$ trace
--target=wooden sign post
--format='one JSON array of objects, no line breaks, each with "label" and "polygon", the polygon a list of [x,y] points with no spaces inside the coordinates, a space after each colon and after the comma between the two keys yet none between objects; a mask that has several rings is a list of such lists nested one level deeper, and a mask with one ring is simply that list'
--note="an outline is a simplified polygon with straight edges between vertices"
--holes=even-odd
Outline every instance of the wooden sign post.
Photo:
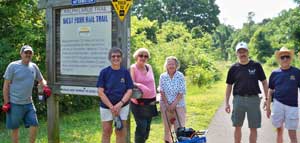
[{"label": "wooden sign post", "polygon": [[[96,84],[100,70],[111,64],[107,57],[109,51],[111,47],[120,47],[124,54],[122,66],[129,67],[130,61],[130,14],[124,15],[124,19],[122,22],[118,17],[117,13],[113,8],[111,0],[39,0],[39,8],[46,9],[46,28],[47,33],[46,50],[46,60],[48,83],[52,90],[54,95],[49,98],[47,102],[48,140],[49,143],[59,143],[59,105],[58,100],[59,96],[70,94],[90,96],[98,96],[97,91]],[[130,140],[129,131],[127,142]]]}]

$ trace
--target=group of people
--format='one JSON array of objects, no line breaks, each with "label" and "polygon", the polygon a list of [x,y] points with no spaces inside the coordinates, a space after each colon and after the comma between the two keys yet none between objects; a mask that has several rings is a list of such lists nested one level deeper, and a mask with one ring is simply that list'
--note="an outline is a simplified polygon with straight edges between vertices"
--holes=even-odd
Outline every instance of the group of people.
[{"label": "group of people", "polygon": [[[138,49],[134,54],[135,63],[131,66],[129,70],[121,66],[122,58],[123,54],[121,49],[117,48],[113,48],[109,51],[108,58],[112,64],[101,70],[97,82],[98,94],[100,98],[100,116],[102,124],[102,143],[110,143],[110,139],[113,131],[113,122],[115,127],[116,143],[126,143],[127,119],[131,108],[136,123],[135,138],[135,143],[145,143],[149,135],[151,122],[153,117],[158,115],[156,107],[156,89],[153,71],[151,65],[147,63],[150,56],[149,51],[145,48]],[[19,133],[18,129],[23,122],[25,127],[30,129],[29,142],[34,143],[36,138],[38,123],[36,111],[32,98],[32,90],[36,80],[43,88],[44,98],[46,99],[51,95],[51,91],[43,77],[37,65],[31,61],[34,53],[32,48],[28,45],[24,45],[20,50],[21,59],[10,63],[7,67],[4,76],[3,94],[4,102],[1,110],[6,113],[6,127],[12,130],[12,142],[18,143]],[[184,75],[178,71],[179,67],[179,62],[176,57],[171,56],[166,58],[165,65],[166,72],[160,76],[161,109],[165,114],[162,115],[164,120],[165,130],[165,142],[172,142],[169,128],[173,123],[176,129],[180,125],[184,126],[185,122],[185,106],[184,97],[186,89]],[[133,88],[139,88],[141,96],[140,98],[131,98]],[[171,124],[167,124],[169,120],[173,120]]]},{"label": "group of people", "polygon": [[[178,71],[180,65],[178,59],[173,56],[167,57],[164,64],[165,72],[160,75],[159,82],[159,89],[155,85],[155,80],[152,68],[148,61],[150,57],[150,52],[145,48],[140,48],[134,52],[135,63],[131,65],[129,70],[121,66],[123,54],[122,50],[118,48],[113,48],[109,51],[108,58],[111,63],[111,65],[101,70],[97,82],[98,94],[100,98],[100,115],[102,126],[102,143],[110,143],[111,135],[115,126],[116,142],[121,143],[126,142],[127,129],[127,119],[131,109],[136,123],[135,135],[134,139],[135,143],[145,143],[149,136],[151,125],[152,117],[157,116],[156,101],[156,91],[159,90],[160,94],[160,109],[164,127],[164,142],[168,143],[172,142],[170,125],[174,125],[175,129],[181,126],[185,127],[186,113],[185,96],[186,92],[186,88],[184,75]],[[280,67],[272,72],[268,84],[263,68],[259,63],[249,59],[249,50],[246,43],[241,42],[236,45],[236,53],[238,58],[238,62],[232,65],[228,71],[225,103],[226,103],[225,111],[232,114],[231,118],[234,128],[235,126],[234,137],[235,143],[241,143],[242,134],[241,129],[247,112],[248,124],[250,131],[249,143],[256,143],[257,137],[257,128],[261,128],[261,112],[260,108],[261,98],[259,95],[261,92],[258,81],[262,82],[263,89],[265,96],[264,107],[266,111],[266,116],[272,120],[272,124],[277,128],[277,143],[283,143],[283,130],[284,126],[288,131],[291,143],[297,143],[296,131],[299,123],[298,102],[298,89],[300,86],[300,71],[297,67],[290,66],[295,52],[284,47],[274,54],[280,66]],[[26,45],[21,48],[20,52],[21,60],[15,61],[9,64],[5,72],[4,77],[3,93],[4,103],[2,109],[6,113],[6,127],[12,130],[12,142],[18,142],[18,128],[23,121],[26,127],[30,127],[30,142],[35,142],[38,123],[35,106],[32,102],[32,90],[35,81],[38,81],[47,97],[51,95],[51,91],[43,77],[37,65],[32,62],[33,50],[30,46]],[[141,97],[137,98],[131,97],[134,88],[140,89]],[[229,101],[232,92],[233,97],[232,108]]]},{"label": "group of people", "polygon": [[[269,78],[269,84],[267,81],[263,68],[259,63],[249,59],[249,51],[247,44],[244,42],[239,42],[236,47],[236,54],[238,58],[238,62],[232,65],[228,71],[226,83],[227,83],[225,99],[225,111],[228,113],[232,113],[231,117],[232,123],[235,128],[234,133],[234,139],[235,143],[241,143],[242,134],[241,129],[246,115],[247,113],[248,125],[250,130],[249,143],[256,143],[257,139],[257,128],[261,128],[261,113],[260,106],[261,98],[259,95],[261,92],[258,81],[261,81],[263,88],[265,97],[264,108],[266,112],[266,116],[271,119],[273,124],[277,131],[277,143],[283,143],[283,136],[284,126],[288,131],[289,137],[291,143],[297,143],[297,138],[296,131],[298,128],[299,121],[298,94],[298,90],[300,86],[300,71],[298,68],[291,66],[294,55],[294,51],[283,47],[274,53],[280,67],[277,69],[273,70]],[[231,107],[229,101],[231,94],[233,95],[232,108]]]},{"label": "group of people", "polygon": [[[125,68],[121,66],[122,58],[123,55],[121,49],[117,48],[112,48],[109,53],[108,57],[111,62],[111,65],[101,70],[97,84],[99,96],[101,100],[100,105],[100,113],[102,125],[102,143],[110,143],[110,139],[113,131],[113,125],[115,126],[116,142],[119,143],[124,143],[126,140],[127,131],[126,126],[126,122],[129,112],[129,108],[132,111],[136,124],[134,143],[145,143],[149,136],[152,117],[157,116],[156,101],[156,91],[155,80],[152,68],[148,61],[150,57],[149,51],[145,48],[140,48],[134,52],[133,57],[135,59],[135,63],[131,65],[129,71]],[[186,90],[184,75],[178,71],[179,67],[179,62],[177,58],[172,56],[166,58],[165,65],[166,72],[161,74],[159,82],[159,91],[161,95],[160,107],[162,117],[164,124],[165,134],[164,139],[166,143],[171,143],[172,141],[170,130],[170,126],[174,123],[175,129],[185,125],[185,117],[186,111],[184,98]],[[130,98],[134,87],[138,88],[142,95],[140,98]]]}]

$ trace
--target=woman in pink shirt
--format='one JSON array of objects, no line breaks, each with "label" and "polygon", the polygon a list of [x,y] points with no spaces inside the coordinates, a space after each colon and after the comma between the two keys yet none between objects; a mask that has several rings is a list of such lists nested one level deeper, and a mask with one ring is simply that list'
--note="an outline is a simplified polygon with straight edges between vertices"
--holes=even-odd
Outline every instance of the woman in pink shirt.
[{"label": "woman in pink shirt", "polygon": [[131,109],[134,116],[136,122],[135,139],[135,143],[145,143],[149,135],[152,117],[157,115],[156,104],[155,106],[156,100],[156,90],[155,86],[154,77],[151,65],[147,64],[148,59],[150,58],[150,54],[148,50],[145,48],[141,48],[136,51],[135,52],[133,56],[135,58],[136,62],[135,64],[131,65],[130,69],[130,73],[135,86],[139,88],[142,92],[142,97],[138,99],[132,98],[131,101]]}]

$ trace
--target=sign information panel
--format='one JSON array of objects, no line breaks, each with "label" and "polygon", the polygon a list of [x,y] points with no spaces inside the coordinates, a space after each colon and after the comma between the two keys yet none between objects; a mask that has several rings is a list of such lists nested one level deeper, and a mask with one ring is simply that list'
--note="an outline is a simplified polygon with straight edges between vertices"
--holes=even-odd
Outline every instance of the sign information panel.
[{"label": "sign information panel", "polygon": [[60,67],[60,71],[62,75],[73,75],[94,76],[98,76],[101,69],[111,64],[110,63],[107,57],[108,53],[111,48],[112,26],[112,19],[111,6],[93,6],[89,7],[61,9],[60,24],[60,38],[61,50],[60,54],[61,58]]},{"label": "sign information panel", "polygon": [[123,21],[125,17],[128,12],[128,11],[132,4],[132,0],[112,0],[112,3],[115,9],[115,10],[119,17],[121,21]]},{"label": "sign information panel", "polygon": [[98,94],[98,89],[95,87],[87,87],[71,86],[61,86],[60,88],[60,92],[63,94],[69,94],[84,95],[97,96]]}]

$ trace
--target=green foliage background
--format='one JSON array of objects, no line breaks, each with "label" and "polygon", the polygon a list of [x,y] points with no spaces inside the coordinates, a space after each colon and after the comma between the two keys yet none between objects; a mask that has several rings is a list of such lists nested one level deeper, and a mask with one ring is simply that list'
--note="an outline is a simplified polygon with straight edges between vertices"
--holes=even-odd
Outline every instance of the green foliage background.
[{"label": "green foliage background", "polygon": [[[134,15],[131,19],[132,23],[131,31],[132,51],[133,52],[139,48],[144,47],[149,49],[151,54],[151,58],[149,62],[154,68],[155,78],[158,83],[160,73],[165,72],[164,66],[165,58],[169,56],[176,56],[179,60],[181,65],[179,70],[187,75],[188,81],[199,86],[208,86],[212,83],[220,78],[220,74],[214,64],[215,59],[209,52],[212,43],[212,39],[211,35],[206,33],[200,38],[193,38],[192,34],[184,24],[185,23],[168,21],[163,23],[159,29],[157,21],[151,21],[146,18],[139,20]],[[131,60],[134,62],[134,59]]]},{"label": "green foliage background", "polygon": [[[220,58],[226,60],[235,61],[236,59],[234,50],[236,45],[239,41],[243,41],[248,43],[250,51],[250,55],[252,59],[257,60],[262,63],[266,63],[273,66],[277,65],[276,60],[274,57],[274,52],[284,46],[295,51],[295,55],[299,52],[300,48],[300,7],[295,7],[297,8],[287,10],[283,10],[277,17],[270,19],[264,19],[261,23],[256,23],[252,20],[255,16],[254,12],[249,12],[248,16],[248,20],[246,21],[241,29],[235,29],[228,25],[219,25],[213,35],[213,46],[217,51],[218,55],[227,55]],[[299,67],[299,60],[294,60],[294,65]]]}]

